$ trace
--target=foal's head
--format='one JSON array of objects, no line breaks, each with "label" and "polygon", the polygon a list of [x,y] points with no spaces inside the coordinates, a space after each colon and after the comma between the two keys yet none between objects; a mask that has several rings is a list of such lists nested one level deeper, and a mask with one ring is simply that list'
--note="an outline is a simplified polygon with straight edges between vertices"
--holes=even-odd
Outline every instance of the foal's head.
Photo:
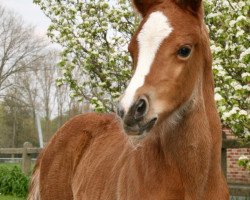
[{"label": "foal's head", "polygon": [[129,46],[129,50],[133,59],[133,64],[134,74],[120,102],[118,113],[123,119],[125,130],[140,133],[150,130],[155,124],[168,119],[176,112],[190,108],[189,104],[197,93],[199,83],[202,78],[204,67],[204,62],[209,59],[208,41],[203,20],[203,10],[201,4],[201,0],[134,0],[135,7],[139,11],[143,18],[138,30],[134,35]]}]

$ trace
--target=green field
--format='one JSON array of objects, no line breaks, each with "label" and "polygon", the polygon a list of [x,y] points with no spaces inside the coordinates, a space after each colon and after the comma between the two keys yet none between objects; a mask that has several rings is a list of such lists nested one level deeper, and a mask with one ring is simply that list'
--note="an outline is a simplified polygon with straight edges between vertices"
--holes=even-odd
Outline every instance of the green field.
[{"label": "green field", "polygon": [[15,166],[21,167],[21,164],[15,163],[0,163],[0,166],[2,166],[6,167],[10,169],[14,167]]},{"label": "green field", "polygon": [[26,200],[24,198],[14,197],[12,196],[8,196],[0,195],[0,200]]},{"label": "green field", "polygon": [[[15,166],[20,167],[21,169],[22,165],[21,163],[0,163],[0,166],[2,166],[6,167],[10,169],[14,167]],[[35,163],[32,162],[31,167],[32,169],[35,165]]]}]

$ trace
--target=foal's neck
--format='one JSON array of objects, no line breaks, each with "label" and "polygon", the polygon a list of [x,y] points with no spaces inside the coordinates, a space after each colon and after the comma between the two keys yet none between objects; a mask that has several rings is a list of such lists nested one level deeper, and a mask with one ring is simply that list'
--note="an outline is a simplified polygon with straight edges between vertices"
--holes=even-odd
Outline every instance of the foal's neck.
[{"label": "foal's neck", "polygon": [[166,154],[178,154],[178,151],[183,151],[183,149],[193,148],[197,147],[200,140],[210,140],[211,135],[210,130],[209,120],[207,116],[205,103],[203,97],[202,90],[199,90],[198,95],[191,98],[167,118],[158,126],[154,127],[150,133],[146,134],[144,141],[145,146],[151,144],[152,148],[161,148],[157,151]]},{"label": "foal's neck", "polygon": [[[145,155],[148,161],[153,160],[158,171],[163,172],[160,174],[165,174],[166,183],[171,179],[179,180],[179,182],[185,189],[185,196],[187,193],[188,199],[199,199],[205,190],[208,179],[209,167],[211,159],[211,135],[209,125],[209,121],[206,115],[206,110],[203,102],[199,100],[189,112],[187,112],[180,122],[174,127],[168,127],[167,121],[160,126],[153,128],[154,132],[149,133],[147,137],[144,139]],[[157,166],[163,166],[161,168]]]}]

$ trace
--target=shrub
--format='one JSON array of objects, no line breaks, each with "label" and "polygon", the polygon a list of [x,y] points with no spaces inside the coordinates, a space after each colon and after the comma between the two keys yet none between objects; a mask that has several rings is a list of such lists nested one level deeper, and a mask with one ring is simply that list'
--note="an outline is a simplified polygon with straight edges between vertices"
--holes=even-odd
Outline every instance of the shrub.
[{"label": "shrub", "polygon": [[26,197],[28,193],[28,188],[29,178],[23,174],[20,168],[16,166],[12,167],[14,168],[9,168],[5,166],[0,166],[0,193],[6,195],[12,195],[20,197]]}]

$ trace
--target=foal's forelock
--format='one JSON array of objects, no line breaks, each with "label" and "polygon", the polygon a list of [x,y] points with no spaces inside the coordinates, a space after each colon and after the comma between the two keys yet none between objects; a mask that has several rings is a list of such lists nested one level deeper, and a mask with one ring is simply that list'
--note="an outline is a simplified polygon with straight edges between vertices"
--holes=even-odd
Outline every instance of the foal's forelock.
[{"label": "foal's forelock", "polygon": [[137,39],[139,47],[139,52],[137,65],[136,70],[129,84],[121,101],[121,105],[122,105],[126,114],[129,110],[129,109],[135,100],[136,96],[136,92],[139,88],[143,86],[145,81],[146,76],[149,74],[151,67],[153,63],[158,50],[161,44],[171,33],[173,29],[170,24],[167,18],[162,12],[159,11],[151,13],[138,35]]}]

